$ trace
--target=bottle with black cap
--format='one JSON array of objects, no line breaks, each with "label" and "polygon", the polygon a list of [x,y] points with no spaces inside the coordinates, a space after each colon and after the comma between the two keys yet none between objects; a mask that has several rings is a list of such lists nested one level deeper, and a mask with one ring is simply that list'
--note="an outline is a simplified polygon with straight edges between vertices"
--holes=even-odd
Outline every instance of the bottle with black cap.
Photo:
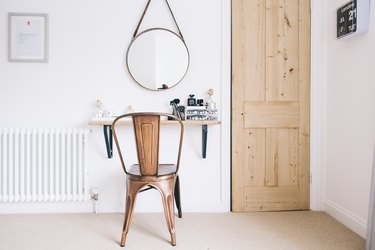
[{"label": "bottle with black cap", "polygon": [[194,97],[195,95],[194,94],[190,94],[188,100],[187,101],[187,105],[190,106],[196,106],[196,99]]}]

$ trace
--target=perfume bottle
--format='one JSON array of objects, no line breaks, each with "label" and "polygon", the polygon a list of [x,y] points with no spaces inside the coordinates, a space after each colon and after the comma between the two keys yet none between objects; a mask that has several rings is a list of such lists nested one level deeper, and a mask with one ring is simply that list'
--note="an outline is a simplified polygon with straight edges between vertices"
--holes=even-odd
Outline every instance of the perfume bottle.
[{"label": "perfume bottle", "polygon": [[187,105],[190,106],[196,106],[196,99],[194,97],[195,95],[194,94],[190,94],[188,100],[187,101]]}]

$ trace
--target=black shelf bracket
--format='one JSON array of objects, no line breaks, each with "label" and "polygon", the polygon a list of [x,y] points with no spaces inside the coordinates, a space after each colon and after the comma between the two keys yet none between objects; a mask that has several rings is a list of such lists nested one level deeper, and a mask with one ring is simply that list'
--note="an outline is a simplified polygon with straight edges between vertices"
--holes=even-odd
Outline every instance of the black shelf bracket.
[{"label": "black shelf bracket", "polygon": [[112,126],[110,125],[104,125],[103,127],[104,137],[106,145],[107,154],[108,158],[112,158],[113,154],[113,143],[112,130]]},{"label": "black shelf bracket", "polygon": [[207,141],[208,131],[208,127],[205,123],[203,126],[202,124],[202,158],[206,159],[207,147]]}]

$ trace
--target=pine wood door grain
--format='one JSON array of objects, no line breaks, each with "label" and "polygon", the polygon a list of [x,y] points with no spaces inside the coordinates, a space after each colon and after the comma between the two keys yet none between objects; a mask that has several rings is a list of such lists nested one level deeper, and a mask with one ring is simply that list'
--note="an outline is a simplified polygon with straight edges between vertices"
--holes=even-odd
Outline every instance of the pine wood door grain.
[{"label": "pine wood door grain", "polygon": [[309,179],[310,105],[310,0],[232,0],[232,211],[257,211],[300,210],[309,208]]}]

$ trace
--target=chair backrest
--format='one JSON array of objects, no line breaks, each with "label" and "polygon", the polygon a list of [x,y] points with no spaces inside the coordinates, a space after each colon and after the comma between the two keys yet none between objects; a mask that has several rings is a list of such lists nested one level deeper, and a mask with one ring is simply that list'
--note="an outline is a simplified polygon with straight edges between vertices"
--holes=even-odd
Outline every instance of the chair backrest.
[{"label": "chair backrest", "polygon": [[173,115],[162,113],[139,112],[137,113],[130,113],[117,117],[112,124],[112,130],[113,134],[120,158],[124,171],[128,174],[123,158],[120,146],[116,132],[116,126],[120,120],[126,117],[132,117],[138,160],[141,176],[158,176],[160,133],[160,117],[171,117],[175,119],[180,126],[180,134],[179,147],[177,159],[177,168],[175,172],[177,172],[179,167],[182,144],[184,129],[184,125],[180,119]]}]

